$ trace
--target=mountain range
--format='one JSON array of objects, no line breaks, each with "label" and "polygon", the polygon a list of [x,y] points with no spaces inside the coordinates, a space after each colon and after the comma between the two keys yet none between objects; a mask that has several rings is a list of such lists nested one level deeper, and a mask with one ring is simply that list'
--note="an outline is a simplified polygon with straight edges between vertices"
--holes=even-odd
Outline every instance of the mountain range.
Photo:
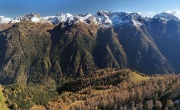
[{"label": "mountain range", "polygon": [[131,68],[146,74],[152,75],[153,74],[172,73],[176,73],[180,71],[180,58],[179,60],[180,52],[180,22],[178,18],[168,13],[162,13],[157,15],[152,18],[144,17],[136,13],[112,12],[99,11],[95,14],[75,14],[73,15],[68,13],[64,14],[60,14],[53,16],[42,17],[38,14],[34,13],[18,17],[13,19],[0,16],[0,84],[23,83],[42,83],[46,81],[59,83],[63,82],[64,78],[69,77],[75,78],[88,75],[99,69],[110,68],[115,68],[120,69],[127,68]]}]

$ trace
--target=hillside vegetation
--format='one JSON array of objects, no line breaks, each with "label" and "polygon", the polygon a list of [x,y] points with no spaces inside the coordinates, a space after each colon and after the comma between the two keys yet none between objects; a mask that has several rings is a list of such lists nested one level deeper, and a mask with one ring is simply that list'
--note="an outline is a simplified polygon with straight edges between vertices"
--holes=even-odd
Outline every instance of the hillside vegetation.
[{"label": "hillside vegetation", "polygon": [[80,110],[78,109],[93,110],[97,109],[106,110],[124,110],[129,109],[148,110],[152,110],[150,109],[156,110],[173,109],[178,110],[180,107],[180,103],[176,101],[180,99],[180,81],[179,83],[180,76],[179,74],[175,74],[157,75],[149,77],[130,69],[119,70],[111,69],[106,69],[102,70],[99,70],[94,74],[88,78],[80,79],[73,81],[68,82],[64,84],[63,88],[58,90],[63,90],[58,98],[53,101],[49,102],[46,106],[47,109],[61,109]]},{"label": "hillside vegetation", "polygon": [[147,76],[134,70],[128,69],[124,69],[122,70],[106,68],[108,69],[103,69],[94,71],[90,76],[83,77],[76,79],[71,79],[67,80],[64,84],[56,89],[52,86],[48,87],[44,85],[9,85],[5,86],[4,93],[7,99],[7,103],[10,109],[17,109],[48,110],[55,110],[59,109],[66,110],[77,110],[81,109],[88,110],[93,110],[97,109],[106,110],[124,110],[129,109],[152,110],[150,109],[157,110],[171,109],[178,110],[180,107],[180,103],[178,102],[180,98],[180,84],[179,80],[180,78],[180,74],[167,74],[161,75]]},{"label": "hillside vegetation", "polygon": [[31,108],[36,105],[44,105],[44,106],[50,101],[58,96],[58,93],[55,88],[50,87],[48,87],[41,85],[20,85],[14,84],[12,85],[8,85],[4,87],[4,94],[7,99],[7,104],[9,108],[14,110],[15,109],[21,109],[27,110]]},{"label": "hillside vegetation", "polygon": [[7,106],[6,101],[7,101],[5,97],[4,98],[3,89],[4,89],[2,85],[0,85],[0,110],[9,110],[9,108]]}]

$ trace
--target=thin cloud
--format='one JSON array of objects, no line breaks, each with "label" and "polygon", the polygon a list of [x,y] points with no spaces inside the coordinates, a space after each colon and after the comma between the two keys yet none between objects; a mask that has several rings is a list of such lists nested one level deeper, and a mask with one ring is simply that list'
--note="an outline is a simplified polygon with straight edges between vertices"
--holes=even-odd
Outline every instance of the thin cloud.
[{"label": "thin cloud", "polygon": [[144,12],[144,14],[148,17],[152,17],[157,13],[155,12]]},{"label": "thin cloud", "polygon": [[138,12],[138,14],[142,15],[144,17],[152,17],[158,13],[150,11],[148,12]]},{"label": "thin cloud", "polygon": [[171,14],[179,18],[180,20],[180,10],[178,9],[174,10],[169,10],[165,12]]},{"label": "thin cloud", "polygon": [[142,12],[136,12],[141,15],[142,15]]}]

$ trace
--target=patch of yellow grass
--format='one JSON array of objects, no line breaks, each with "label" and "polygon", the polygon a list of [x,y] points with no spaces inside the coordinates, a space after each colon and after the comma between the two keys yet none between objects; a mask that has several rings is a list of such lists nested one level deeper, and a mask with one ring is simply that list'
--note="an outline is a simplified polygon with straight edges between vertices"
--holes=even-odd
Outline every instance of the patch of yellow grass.
[{"label": "patch of yellow grass", "polygon": [[107,94],[112,91],[114,90],[112,89],[109,89],[105,90],[93,90],[92,89],[91,94]]},{"label": "patch of yellow grass", "polygon": [[137,82],[144,81],[145,80],[149,80],[151,78],[149,77],[144,77],[135,72],[131,72],[129,73],[128,74],[128,75],[126,79],[126,81]]},{"label": "patch of yellow grass", "polygon": [[2,91],[3,89],[2,85],[0,85],[0,110],[9,110],[5,102],[6,100],[6,99],[3,95]]}]

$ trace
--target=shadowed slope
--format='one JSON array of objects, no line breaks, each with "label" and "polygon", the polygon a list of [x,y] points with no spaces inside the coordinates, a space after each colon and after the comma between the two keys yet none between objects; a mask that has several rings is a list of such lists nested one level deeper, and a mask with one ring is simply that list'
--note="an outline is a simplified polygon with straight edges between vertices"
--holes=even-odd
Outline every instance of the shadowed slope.
[{"label": "shadowed slope", "polygon": [[132,68],[138,70],[138,71],[150,74],[155,73],[169,73],[173,72],[173,70],[167,60],[159,50],[156,45],[152,40],[149,35],[146,29],[146,27],[142,26],[140,27],[124,25],[123,28],[116,28],[117,34],[118,32],[118,37],[122,45],[127,56],[129,67],[130,68]]}]

